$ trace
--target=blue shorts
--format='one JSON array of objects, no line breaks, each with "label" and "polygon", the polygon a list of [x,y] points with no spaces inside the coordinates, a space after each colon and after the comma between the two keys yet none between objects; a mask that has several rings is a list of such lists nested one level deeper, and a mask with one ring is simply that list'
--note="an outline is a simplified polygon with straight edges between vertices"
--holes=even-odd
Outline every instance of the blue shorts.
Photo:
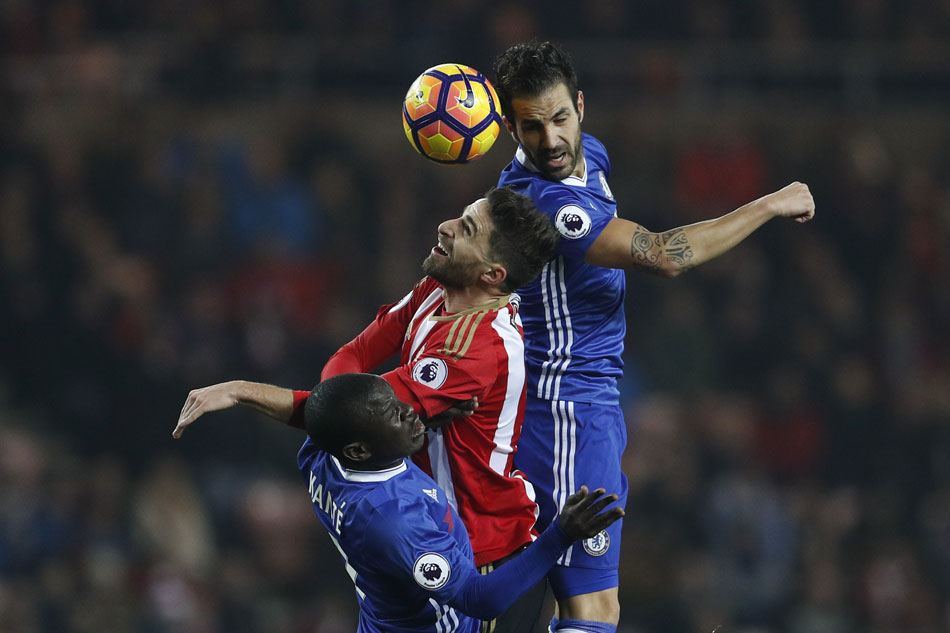
[{"label": "blue shorts", "polygon": [[[568,496],[585,484],[589,490],[602,488],[619,496],[618,506],[624,507],[627,499],[627,481],[621,466],[621,459],[626,443],[626,429],[620,406],[577,402],[540,400],[528,394],[525,417],[514,463],[534,485],[539,507],[538,529],[543,529],[552,521]],[[598,536],[574,544],[562,556],[548,577],[555,595],[559,599],[602,590],[617,586],[622,522],[621,518]]]}]

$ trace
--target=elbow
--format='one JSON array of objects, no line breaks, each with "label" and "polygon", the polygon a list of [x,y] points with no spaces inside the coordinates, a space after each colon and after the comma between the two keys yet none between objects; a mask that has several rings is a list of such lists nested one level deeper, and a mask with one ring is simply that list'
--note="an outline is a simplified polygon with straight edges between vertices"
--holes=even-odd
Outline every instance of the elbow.
[{"label": "elbow", "polygon": [[688,268],[682,264],[682,263],[669,258],[663,258],[659,264],[656,271],[658,276],[668,279],[672,279],[677,277],[687,270]]}]

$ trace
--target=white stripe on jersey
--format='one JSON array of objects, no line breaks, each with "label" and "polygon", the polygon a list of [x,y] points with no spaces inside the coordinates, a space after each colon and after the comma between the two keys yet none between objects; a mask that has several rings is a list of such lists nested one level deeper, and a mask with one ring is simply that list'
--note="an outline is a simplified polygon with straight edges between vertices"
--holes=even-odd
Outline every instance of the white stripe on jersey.
[{"label": "white stripe on jersey", "polygon": [[443,297],[443,292],[441,288],[437,288],[424,300],[411,319],[409,324],[416,323],[414,330],[412,334],[413,340],[409,356],[409,363],[415,362],[417,350],[428,334],[435,325],[437,323],[427,318],[429,313],[437,303],[441,301]]},{"label": "white stripe on jersey", "polygon": [[327,533],[330,537],[332,542],[341,555],[344,561],[346,571],[354,584],[354,587],[358,595],[361,600],[365,599],[366,595],[356,583],[358,574],[356,570],[350,565],[347,554],[344,551],[335,537],[328,531]]},{"label": "white stripe on jersey", "polygon": [[522,336],[515,325],[511,321],[511,310],[501,309],[492,323],[493,329],[497,332],[503,342],[508,362],[508,371],[505,398],[498,420],[493,439],[495,447],[492,451],[489,460],[489,468],[502,475],[506,473],[509,457],[513,451],[513,438],[517,420],[518,410],[525,382],[524,347]]},{"label": "white stripe on jersey", "polygon": [[553,352],[556,348],[555,336],[555,332],[551,325],[553,322],[551,315],[551,303],[549,299],[548,285],[547,281],[551,262],[544,264],[540,277],[542,296],[542,301],[545,313],[545,322],[547,326],[549,338],[548,359],[542,363],[541,370],[541,374],[539,378],[537,396],[539,398],[545,398],[543,391],[550,365],[553,361]]},{"label": "white stripe on jersey", "polygon": [[542,297],[545,308],[545,320],[548,328],[549,340],[548,360],[542,363],[542,371],[538,385],[538,397],[543,399],[558,400],[561,378],[570,363],[573,340],[573,331],[569,309],[564,269],[564,258],[560,255],[554,262],[554,267],[550,262],[546,264],[541,273]]},{"label": "white stripe on jersey", "polygon": [[435,623],[436,633],[452,633],[457,630],[459,623],[457,615],[454,609],[447,605],[442,605],[430,597],[428,601],[435,611],[437,618]]},{"label": "white stripe on jersey", "polygon": [[563,256],[557,259],[558,267],[556,281],[558,285],[558,296],[561,302],[561,309],[563,316],[563,322],[559,325],[563,330],[566,336],[566,342],[561,352],[561,362],[560,367],[556,367],[556,375],[553,399],[558,399],[561,379],[570,363],[573,341],[573,331],[571,318],[568,306],[567,288],[565,279],[564,260]]},{"label": "white stripe on jersey", "polygon": [[549,354],[551,361],[548,371],[547,383],[543,397],[557,401],[557,389],[552,394],[552,388],[560,382],[555,379],[558,366],[561,362],[560,352],[565,348],[565,336],[561,314],[562,310],[557,282],[559,265],[563,258],[559,257],[548,271],[548,276],[545,281],[549,286],[549,300],[552,306],[552,318],[547,321],[548,328],[553,331],[555,343]]},{"label": "white stripe on jersey", "polygon": [[[563,508],[566,498],[575,492],[575,483],[574,462],[576,442],[576,420],[574,416],[574,403],[552,401],[551,408],[555,429],[554,489],[552,495],[553,500],[559,510]],[[573,548],[572,544],[557,562],[562,565],[569,566]]]},{"label": "white stripe on jersey", "polygon": [[[576,490],[575,479],[575,471],[576,429],[577,431],[576,419],[574,415],[574,402],[567,402],[567,410],[569,430],[569,439],[570,449],[568,457],[568,475],[567,479],[568,489],[568,495],[574,494]],[[565,553],[565,565],[569,566],[571,561],[571,556],[574,546],[570,545]]]},{"label": "white stripe on jersey", "polygon": [[[537,504],[536,492],[532,484],[527,479],[522,472],[516,469],[513,469],[510,476],[521,481],[524,486],[527,498],[534,504],[534,519],[536,523],[539,516],[539,507]],[[536,539],[536,537],[533,533],[531,536],[532,541]]]},{"label": "white stripe on jersey", "polygon": [[412,290],[407,294],[398,302],[391,307],[386,313],[389,314],[396,312],[406,305],[411,299],[413,295],[413,291]]},{"label": "white stripe on jersey", "polygon": [[432,471],[432,477],[445,492],[448,503],[458,512],[458,505],[454,491],[454,486],[442,429],[432,429],[427,432],[428,438],[428,445],[427,450]]},{"label": "white stripe on jersey", "polygon": [[[554,501],[559,512],[563,507],[567,496],[566,492],[567,486],[566,478],[567,428],[560,410],[563,403],[559,403],[555,401],[552,404],[552,413],[555,425],[556,441],[557,449],[555,455],[556,483]],[[563,555],[558,559],[559,564],[563,564],[564,557]]]}]

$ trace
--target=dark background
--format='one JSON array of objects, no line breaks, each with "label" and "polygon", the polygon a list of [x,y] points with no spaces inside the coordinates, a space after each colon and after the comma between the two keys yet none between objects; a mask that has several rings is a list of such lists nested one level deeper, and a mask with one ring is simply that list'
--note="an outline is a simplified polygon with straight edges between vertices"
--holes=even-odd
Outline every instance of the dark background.
[{"label": "dark background", "polygon": [[625,467],[630,483],[620,588],[622,633],[706,633],[721,623],[729,633],[933,633],[950,630],[950,7],[944,0],[833,0],[765,3],[737,0],[478,2],[244,0],[240,2],[4,0],[0,13],[0,631],[31,633],[330,633],[355,631],[356,598],[337,554],[315,521],[294,464],[301,434],[244,411],[208,415],[176,442],[169,436],[189,389],[237,377],[309,389],[328,355],[416,281],[440,220],[454,216],[493,183],[515,149],[507,136],[471,166],[442,167],[415,155],[400,129],[399,105],[411,81],[428,66],[455,61],[489,72],[495,54],[531,36],[557,39],[573,53],[586,99],[585,129],[604,140],[614,163],[610,182],[622,215],[657,231],[716,216],[798,179],[810,185],[818,207],[813,223],[771,222],[729,254],[675,280],[628,275],[626,375],[622,387],[630,438]]}]

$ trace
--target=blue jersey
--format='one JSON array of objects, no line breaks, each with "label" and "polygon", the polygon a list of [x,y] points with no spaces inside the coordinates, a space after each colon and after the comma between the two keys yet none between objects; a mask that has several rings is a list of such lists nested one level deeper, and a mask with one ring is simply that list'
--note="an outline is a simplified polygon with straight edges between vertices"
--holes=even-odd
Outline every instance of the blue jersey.
[{"label": "blue jersey", "polygon": [[480,622],[448,606],[459,594],[471,575],[477,575],[467,531],[462,521],[448,503],[444,493],[431,478],[407,460],[385,471],[353,471],[345,469],[336,458],[316,448],[308,437],[298,455],[298,465],[305,480],[317,516],[344,559],[345,567],[355,586],[360,608],[358,631],[362,633],[400,632],[451,633],[474,633]]},{"label": "blue jersey", "polygon": [[555,258],[546,264],[538,278],[518,291],[521,298],[520,313],[524,327],[529,396],[543,399],[612,404],[620,402],[617,381],[622,374],[622,358],[625,324],[623,309],[625,278],[622,270],[592,266],[584,262],[585,254],[610,220],[616,216],[616,203],[607,184],[611,165],[604,146],[592,136],[583,133],[583,149],[586,168],[584,177],[569,177],[560,181],[545,180],[519,147],[513,160],[500,175],[499,186],[509,186],[532,199],[540,210],[549,216],[561,236]]}]

